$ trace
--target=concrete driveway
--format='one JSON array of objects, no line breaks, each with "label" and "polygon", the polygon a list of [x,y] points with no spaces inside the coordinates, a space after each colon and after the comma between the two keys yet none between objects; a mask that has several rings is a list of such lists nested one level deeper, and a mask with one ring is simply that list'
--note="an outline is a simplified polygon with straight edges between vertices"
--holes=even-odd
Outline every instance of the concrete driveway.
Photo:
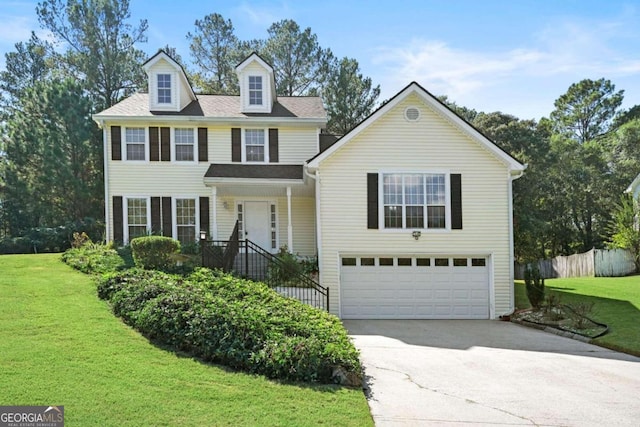
[{"label": "concrete driveway", "polygon": [[419,425],[525,425],[548,426],[640,426],[640,358],[635,357],[507,322],[493,321],[463,321],[345,320],[344,323],[361,354],[366,376],[368,400],[376,426]]}]

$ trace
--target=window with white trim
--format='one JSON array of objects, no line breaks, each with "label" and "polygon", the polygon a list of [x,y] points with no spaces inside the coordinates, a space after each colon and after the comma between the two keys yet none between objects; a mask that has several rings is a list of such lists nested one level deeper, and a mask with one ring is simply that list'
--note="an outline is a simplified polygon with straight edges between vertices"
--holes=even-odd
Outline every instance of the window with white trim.
[{"label": "window with white trim", "polygon": [[263,105],[263,91],[262,76],[249,76],[249,105]]},{"label": "window with white trim", "polygon": [[171,104],[171,74],[157,74],[157,104]]},{"label": "window with white trim", "polygon": [[125,133],[126,160],[133,161],[142,161],[146,160],[146,128],[136,128],[126,127]]},{"label": "window with white trim", "polygon": [[134,238],[147,235],[148,233],[150,221],[149,198],[126,198],[126,218],[127,222],[126,226],[127,234],[126,239],[129,243]]},{"label": "window with white trim", "polygon": [[176,238],[183,244],[195,243],[196,239],[197,211],[196,199],[190,198],[175,198]]},{"label": "window with white trim", "polygon": [[273,250],[277,249],[277,226],[276,209],[276,205],[272,203],[271,205],[270,203],[270,222],[271,228],[270,232],[271,240],[271,249]]},{"label": "window with white trim", "polygon": [[447,205],[446,194],[446,173],[390,173],[383,175],[383,182],[382,186],[383,200],[384,227],[391,229],[403,229],[407,228],[414,229],[445,229]]},{"label": "window with white trim", "polygon": [[175,160],[178,161],[194,161],[195,157],[195,130],[192,128],[174,128],[174,138]]},{"label": "window with white trim", "polygon": [[244,140],[245,162],[263,162],[267,161],[265,153],[266,143],[266,134],[265,129],[244,129]]}]

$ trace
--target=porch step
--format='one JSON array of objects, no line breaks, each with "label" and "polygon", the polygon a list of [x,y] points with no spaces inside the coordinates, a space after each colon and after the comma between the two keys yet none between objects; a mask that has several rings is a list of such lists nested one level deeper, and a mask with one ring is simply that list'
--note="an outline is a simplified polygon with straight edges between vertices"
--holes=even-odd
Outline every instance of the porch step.
[{"label": "porch step", "polygon": [[269,260],[257,253],[241,253],[236,256],[233,268],[236,273],[242,276],[255,281],[266,281],[268,269],[269,264]]}]

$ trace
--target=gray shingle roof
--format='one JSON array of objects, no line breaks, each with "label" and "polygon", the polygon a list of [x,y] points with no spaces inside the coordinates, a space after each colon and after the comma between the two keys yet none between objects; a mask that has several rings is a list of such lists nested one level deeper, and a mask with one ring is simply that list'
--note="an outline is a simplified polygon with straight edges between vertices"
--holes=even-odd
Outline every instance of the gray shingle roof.
[{"label": "gray shingle roof", "polygon": [[168,116],[189,116],[219,118],[234,118],[251,117],[314,118],[326,120],[327,116],[320,97],[278,97],[271,113],[241,113],[240,96],[220,95],[198,95],[198,99],[179,112],[149,111],[149,101],[147,93],[136,93],[107,109],[97,114],[97,116],[147,117]]},{"label": "gray shingle roof", "polygon": [[237,163],[235,164],[211,164],[205,174],[205,178],[241,178],[264,179],[278,179],[303,180],[303,165],[282,165],[278,164],[264,165],[250,165]]}]

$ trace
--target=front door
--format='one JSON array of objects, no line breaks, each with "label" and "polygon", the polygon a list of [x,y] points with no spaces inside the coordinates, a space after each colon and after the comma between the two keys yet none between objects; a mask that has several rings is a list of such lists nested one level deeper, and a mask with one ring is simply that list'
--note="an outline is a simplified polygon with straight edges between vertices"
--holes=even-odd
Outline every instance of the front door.
[{"label": "front door", "polygon": [[244,238],[250,240],[264,249],[270,252],[272,251],[271,236],[270,203],[265,201],[245,201],[244,204],[245,213],[244,232]]}]

